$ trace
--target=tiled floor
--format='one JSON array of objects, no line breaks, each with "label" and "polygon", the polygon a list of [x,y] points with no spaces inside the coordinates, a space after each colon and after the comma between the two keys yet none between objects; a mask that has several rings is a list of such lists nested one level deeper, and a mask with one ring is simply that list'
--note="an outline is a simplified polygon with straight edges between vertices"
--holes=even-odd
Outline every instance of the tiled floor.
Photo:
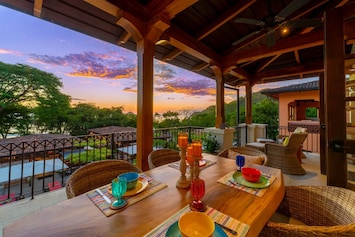
[{"label": "tiled floor", "polygon": [[[1,206],[0,207],[0,229],[1,227],[0,237],[2,237],[2,232],[3,226],[8,224],[17,219],[35,212],[54,204],[63,201],[67,199],[66,197],[65,188],[61,188],[53,191],[48,192],[38,195],[32,200],[28,198],[28,199],[21,200]],[[295,185],[326,185],[326,176],[320,174],[319,161],[319,154],[306,153],[307,159],[303,159],[303,166],[307,171],[306,175],[284,175],[284,181],[286,186]]]}]

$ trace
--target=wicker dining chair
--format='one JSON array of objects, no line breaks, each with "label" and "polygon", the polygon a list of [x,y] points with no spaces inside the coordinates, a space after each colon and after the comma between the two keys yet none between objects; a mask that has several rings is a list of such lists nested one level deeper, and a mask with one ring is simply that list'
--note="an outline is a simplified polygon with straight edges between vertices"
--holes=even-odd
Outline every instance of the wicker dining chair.
[{"label": "wicker dining chair", "polygon": [[[264,165],[266,164],[268,159],[267,155],[263,152],[257,149],[249,147],[243,146],[239,146],[241,147],[233,147],[222,150],[218,155],[218,156],[222,157],[235,159],[235,156],[231,157],[230,156],[231,153],[235,152],[242,155],[247,156],[246,159],[246,164],[249,159],[250,163],[258,163],[262,165]],[[258,158],[262,158],[261,161],[263,162],[259,163],[260,159]],[[256,161],[258,162],[253,162],[253,160]]]},{"label": "wicker dining chair", "polygon": [[307,137],[309,133],[293,133],[289,138],[287,145],[274,143],[265,143],[265,152],[268,158],[268,162],[265,164],[268,166],[281,169],[283,173],[290,174],[302,175],[306,173],[306,172],[300,163],[298,159],[299,149]]},{"label": "wicker dining chair", "polygon": [[173,162],[178,161],[181,159],[180,155],[178,151],[171,149],[165,148],[163,149],[155,150],[151,152],[148,156],[148,161],[149,169],[152,169],[159,166]]},{"label": "wicker dining chair", "polygon": [[85,165],[77,170],[72,174],[71,174],[66,183],[66,190],[67,198],[69,199],[87,192],[91,190],[102,186],[109,183],[116,177],[120,174],[131,171],[140,173],[143,171],[134,165],[126,161],[120,160],[104,160],[100,161],[96,161]]},{"label": "wicker dining chair", "polygon": [[285,186],[285,195],[277,211],[279,213],[297,220],[303,224],[296,224],[282,223],[271,221],[268,222],[260,233],[259,237],[346,237],[355,236],[355,192],[351,190],[343,188],[331,186]]}]

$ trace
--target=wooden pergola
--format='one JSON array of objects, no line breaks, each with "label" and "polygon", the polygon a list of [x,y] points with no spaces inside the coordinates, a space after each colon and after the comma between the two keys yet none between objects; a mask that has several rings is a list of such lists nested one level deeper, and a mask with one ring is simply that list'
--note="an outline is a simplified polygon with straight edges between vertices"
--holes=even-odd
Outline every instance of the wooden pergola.
[{"label": "wooden pergola", "polygon": [[[323,173],[327,174],[329,185],[346,186],[346,154],[335,152],[332,148],[333,141],[342,141],[343,145],[350,141],[346,141],[345,102],[344,80],[345,76],[345,66],[351,67],[352,63],[346,63],[354,57],[351,49],[355,35],[354,27],[355,5],[353,1],[347,0],[285,0],[281,1],[261,0],[242,0],[238,1],[218,0],[106,0],[0,0],[0,4],[83,33],[137,52],[138,61],[137,164],[144,170],[148,169],[147,158],[153,147],[153,59],[159,59],[210,78],[216,81],[216,129],[224,122],[224,88],[246,87],[246,124],[252,123],[251,104],[252,88],[254,84],[312,77],[320,77],[321,99],[322,149],[321,153]],[[289,29],[285,35],[282,31],[285,27]]]}]

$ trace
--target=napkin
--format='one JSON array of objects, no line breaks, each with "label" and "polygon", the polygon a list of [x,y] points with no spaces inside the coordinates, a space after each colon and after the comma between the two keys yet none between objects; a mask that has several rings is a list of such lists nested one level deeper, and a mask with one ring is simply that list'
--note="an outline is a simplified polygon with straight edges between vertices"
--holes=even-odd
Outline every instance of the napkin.
[{"label": "napkin", "polygon": [[[128,197],[124,197],[128,204],[127,207],[128,207],[163,189],[167,187],[167,185],[148,176],[144,174],[140,174],[140,179],[146,179],[148,182],[148,187],[143,191],[133,196]],[[106,202],[100,194],[99,194],[94,190],[90,191],[87,195],[94,204],[102,211],[104,215],[109,216],[110,216],[123,210],[125,209],[114,210],[110,208],[110,204]],[[100,189],[103,193],[105,195],[113,201],[116,200],[108,190],[110,186],[110,184],[109,184],[100,188]]]},{"label": "napkin", "polygon": [[[259,197],[262,197],[267,190],[267,188],[257,189],[259,188],[250,188],[242,185],[233,180],[233,175],[235,172],[236,171],[232,171],[218,180],[219,183],[224,184],[237,189],[253,194]],[[270,181],[270,186],[274,181],[276,178],[276,176],[263,173],[261,174]]]},{"label": "napkin", "polygon": [[[218,223],[228,227],[236,231],[237,231],[237,237],[244,237],[247,233],[250,227],[248,224],[245,224],[219,211],[211,207],[207,207],[205,213],[211,217],[214,221]],[[170,226],[177,221],[180,216],[185,213],[189,211],[190,211],[189,205],[187,205],[161,224],[145,235],[144,237],[164,237],[166,234]],[[230,237],[234,236],[234,235],[226,231],[224,232]]]}]

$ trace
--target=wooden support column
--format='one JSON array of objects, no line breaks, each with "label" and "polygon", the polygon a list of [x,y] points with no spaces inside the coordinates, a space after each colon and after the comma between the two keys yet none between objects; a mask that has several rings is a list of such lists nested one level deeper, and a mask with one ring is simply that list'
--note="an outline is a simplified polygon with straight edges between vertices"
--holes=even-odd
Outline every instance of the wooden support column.
[{"label": "wooden support column", "polygon": [[245,100],[245,108],[246,124],[251,124],[252,122],[252,86],[249,82],[246,84],[245,93],[246,91]]},{"label": "wooden support column", "polygon": [[166,15],[163,14],[154,16],[150,19],[142,23],[132,16],[120,10],[117,23],[125,29],[133,38],[137,43],[137,49],[138,63],[137,67],[138,75],[137,82],[138,80],[137,103],[137,124],[136,139],[137,145],[136,164],[144,171],[149,170],[148,161],[148,156],[153,148],[153,106],[154,66],[154,60],[155,44],[159,39],[162,33],[170,26],[170,22]]},{"label": "wooden support column", "polygon": [[154,59],[155,43],[145,39],[137,43],[138,66],[138,76],[137,109],[137,153],[136,158],[137,166],[141,168],[144,171],[149,169],[147,158],[149,154],[152,150],[153,144],[153,84],[154,86],[153,69]]},{"label": "wooden support column", "polygon": [[325,124],[325,107],[324,102],[325,104],[324,90],[320,88],[325,88],[324,85],[324,72],[319,75],[319,85],[320,91],[319,89],[320,95],[320,109],[319,113],[320,123],[320,170],[321,174],[326,175],[326,149],[327,149]]},{"label": "wooden support column", "polygon": [[217,128],[221,128],[221,124],[225,123],[225,117],[224,112],[225,114],[224,103],[224,80],[221,68],[218,66],[214,65],[210,67],[213,71],[216,77],[216,122],[215,127]]},{"label": "wooden support column", "polygon": [[324,87],[326,134],[326,140],[328,144],[326,151],[326,158],[327,162],[326,166],[327,180],[328,185],[343,187],[347,187],[347,162],[345,153],[335,152],[329,146],[331,140],[345,140],[346,136],[345,123],[346,123],[345,108],[345,84],[344,61],[344,56],[345,52],[344,47],[344,41],[343,18],[341,8],[335,8],[325,13],[325,64],[324,68],[325,70]]}]

